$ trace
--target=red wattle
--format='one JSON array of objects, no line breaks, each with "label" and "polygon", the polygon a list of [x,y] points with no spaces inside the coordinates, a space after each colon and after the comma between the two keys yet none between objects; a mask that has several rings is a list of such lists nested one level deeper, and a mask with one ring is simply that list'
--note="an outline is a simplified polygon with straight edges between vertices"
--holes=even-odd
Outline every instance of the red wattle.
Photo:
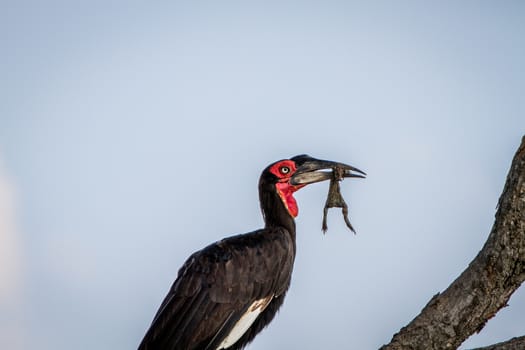
[{"label": "red wattle", "polygon": [[298,214],[298,208],[297,203],[294,197],[293,198],[293,193],[304,186],[304,185],[297,186],[293,186],[286,182],[277,182],[276,185],[277,191],[290,215],[295,218]]}]

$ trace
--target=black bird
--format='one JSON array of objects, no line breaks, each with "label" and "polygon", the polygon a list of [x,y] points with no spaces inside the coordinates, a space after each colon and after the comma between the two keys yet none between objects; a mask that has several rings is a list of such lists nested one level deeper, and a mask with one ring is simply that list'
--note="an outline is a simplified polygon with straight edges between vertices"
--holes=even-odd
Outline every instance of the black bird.
[{"label": "black bird", "polygon": [[333,173],[321,170],[337,167],[345,169],[345,177],[362,177],[363,172],[351,166],[330,161],[320,160],[304,155],[285,160],[281,160],[270,165],[263,171],[259,181],[259,197],[265,224],[264,228],[253,232],[234,236],[218,241],[191,255],[179,270],[178,276],[156,314],[149,329],[139,346],[138,350],[232,350],[241,349],[247,344],[266,326],[270,323],[281,306],[290,284],[296,250],[296,232],[294,219],[298,213],[298,207],[292,193],[309,184],[331,179]]}]

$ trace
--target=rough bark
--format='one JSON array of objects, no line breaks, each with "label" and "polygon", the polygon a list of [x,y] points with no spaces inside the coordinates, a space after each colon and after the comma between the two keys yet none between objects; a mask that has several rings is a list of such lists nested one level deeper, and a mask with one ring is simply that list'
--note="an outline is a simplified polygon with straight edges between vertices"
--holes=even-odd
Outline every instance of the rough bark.
[{"label": "rough bark", "polygon": [[507,341],[480,348],[472,349],[473,350],[521,350],[525,349],[525,336],[523,336],[519,337],[513,338]]},{"label": "rough bark", "polygon": [[514,158],[502,194],[499,200],[494,225],[484,246],[467,268],[443,293],[435,295],[416,318],[394,335],[390,343],[381,347],[381,350],[420,349],[455,349],[472,334],[481,330],[489,319],[493,317],[501,308],[505,307],[512,293],[521,285],[525,278],[525,136]]}]

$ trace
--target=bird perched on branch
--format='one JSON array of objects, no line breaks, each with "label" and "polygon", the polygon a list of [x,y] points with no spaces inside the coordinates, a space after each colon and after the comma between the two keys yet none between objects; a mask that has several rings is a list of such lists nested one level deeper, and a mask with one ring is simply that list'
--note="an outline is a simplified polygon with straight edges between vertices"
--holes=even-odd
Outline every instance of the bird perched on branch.
[{"label": "bird perched on branch", "polygon": [[250,233],[233,236],[214,243],[191,255],[179,270],[178,276],[161,305],[140,345],[138,350],[232,350],[241,349],[247,344],[266,326],[270,323],[283,302],[290,283],[296,251],[296,230],[294,218],[298,215],[298,207],[293,193],[309,184],[332,179],[332,173],[320,170],[333,169],[344,169],[344,177],[363,177],[364,173],[358,169],[345,164],[312,158],[305,154],[288,159],[278,161],[265,168],[259,180],[259,196],[265,227]]}]

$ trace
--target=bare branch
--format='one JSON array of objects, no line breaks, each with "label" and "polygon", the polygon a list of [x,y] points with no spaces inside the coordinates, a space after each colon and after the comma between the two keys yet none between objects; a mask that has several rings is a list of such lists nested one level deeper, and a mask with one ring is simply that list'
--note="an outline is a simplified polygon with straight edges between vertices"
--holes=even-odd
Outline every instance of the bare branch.
[{"label": "bare branch", "polygon": [[499,200],[495,221],[490,234],[483,248],[465,270],[444,292],[433,297],[418,316],[396,334],[390,343],[381,347],[381,350],[418,349],[455,349],[466,339],[475,332],[479,332],[490,318],[506,305],[511,295],[525,281],[525,136],[514,157],[503,192]]},{"label": "bare branch", "polygon": [[525,349],[525,336],[520,336],[522,337],[516,337],[511,339],[507,341],[502,342],[485,347],[473,349],[471,350],[520,350]]}]

